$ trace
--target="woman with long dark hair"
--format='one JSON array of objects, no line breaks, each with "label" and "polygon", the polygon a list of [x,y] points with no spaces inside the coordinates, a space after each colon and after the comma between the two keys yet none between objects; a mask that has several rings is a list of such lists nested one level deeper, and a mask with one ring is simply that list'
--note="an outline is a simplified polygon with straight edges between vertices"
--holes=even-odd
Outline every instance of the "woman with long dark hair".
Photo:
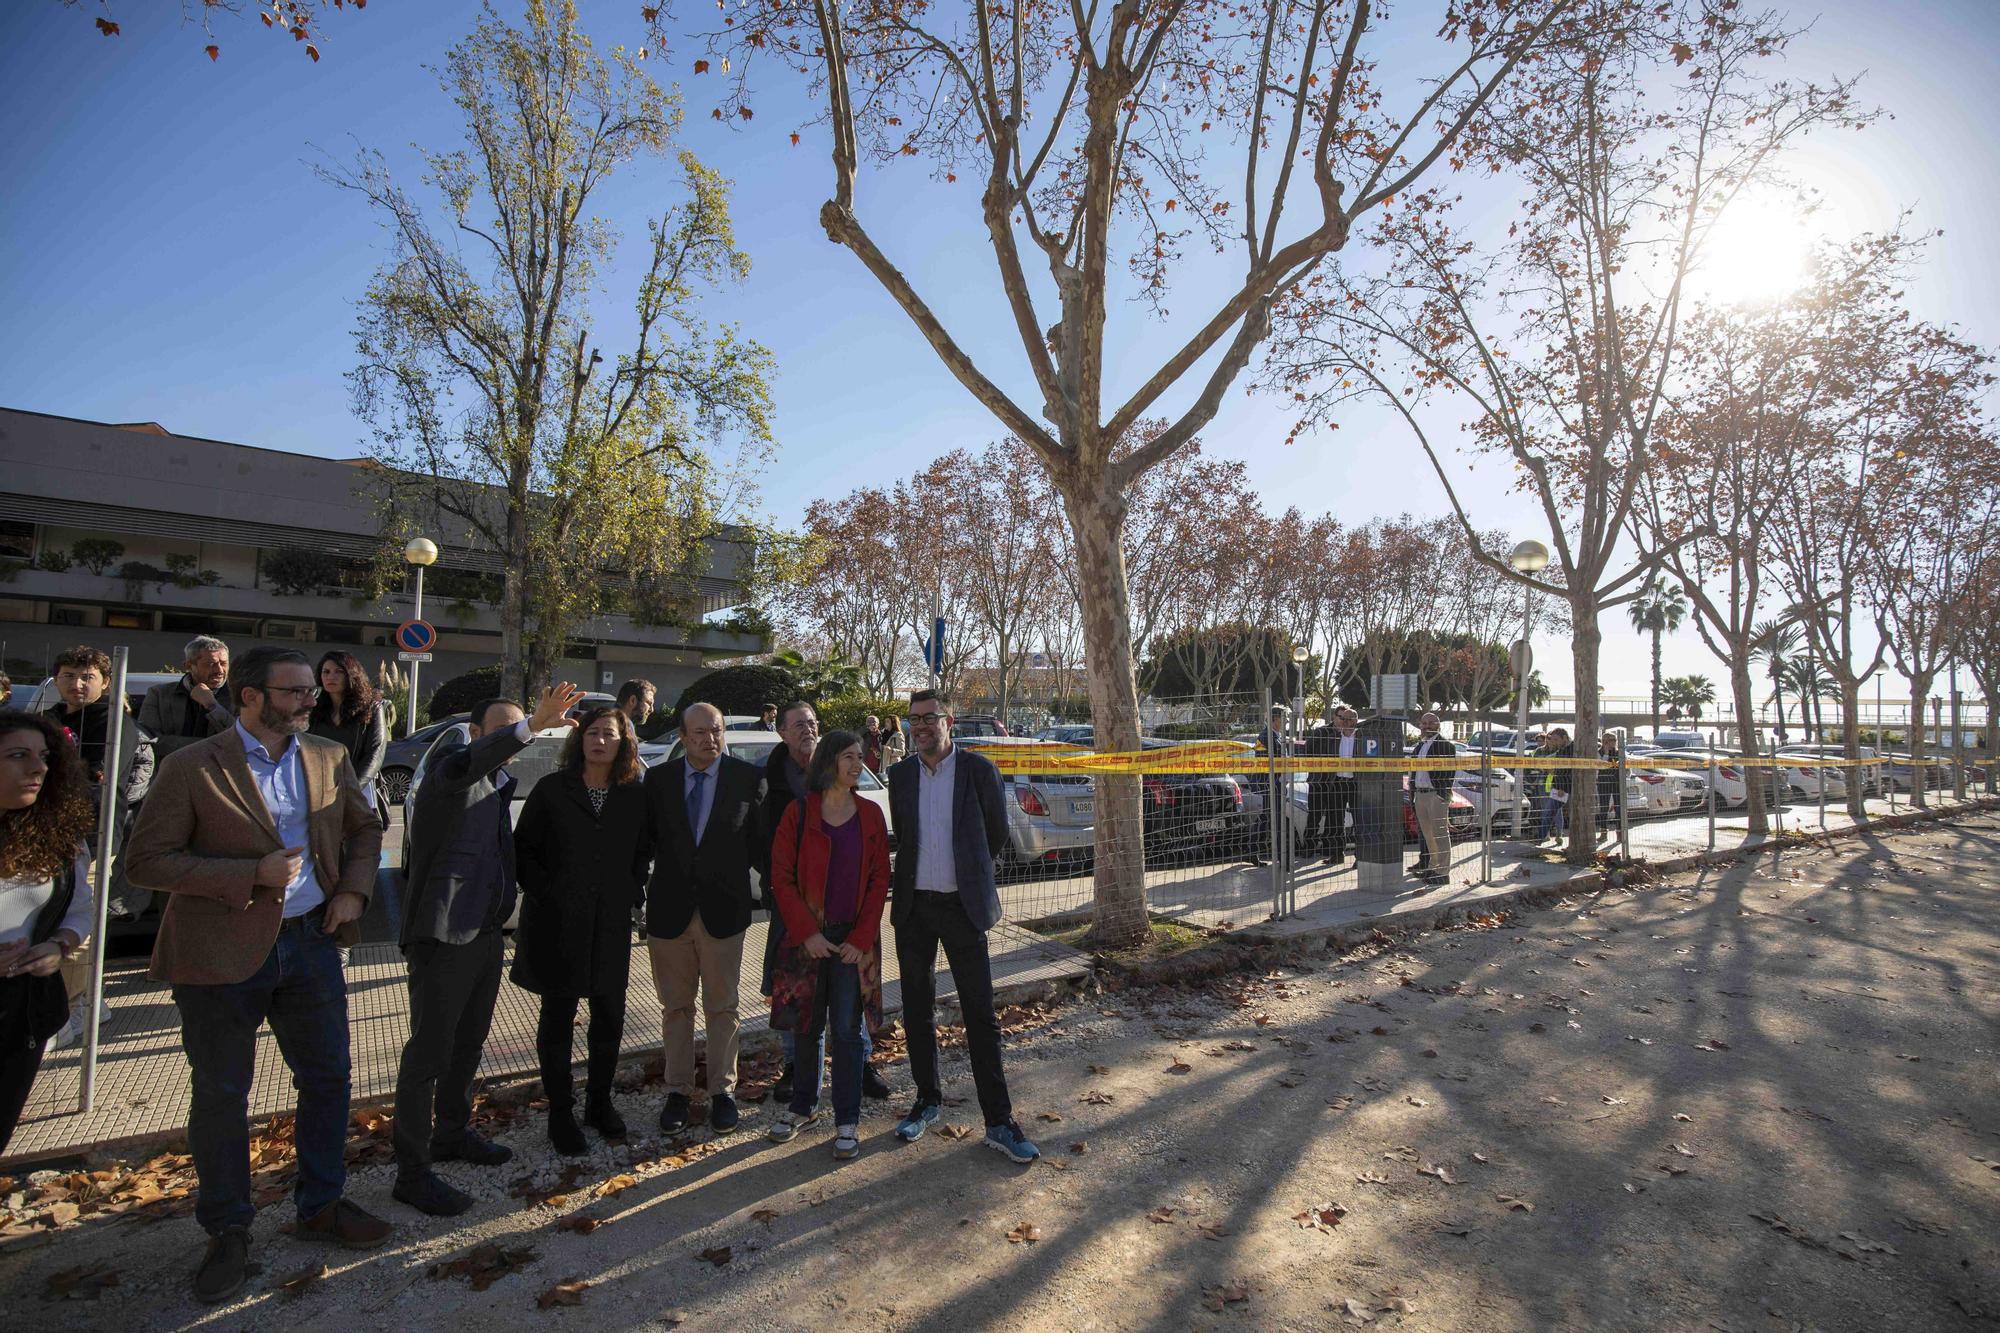
[{"label": "woman with long dark hair", "polygon": [[569,1156],[587,1151],[587,1141],[574,1115],[573,1034],[579,1000],[589,1000],[584,1123],[612,1140],[625,1138],[626,1127],[610,1096],[622,1038],[632,938],[632,911],[642,898],[650,850],[637,737],[629,717],[614,705],[589,710],[565,744],[560,769],[533,787],[515,829],[517,876],[523,896],[512,982],[542,997],[536,1040],[541,1076],[548,1101],[550,1142]]},{"label": "woman with long dark hair", "polygon": [[0,713],[0,1154],[5,1151],[37,1073],[48,1038],[63,1026],[69,1008],[58,968],[86,940],[94,914],[88,871],[87,840],[95,814],[87,795],[89,780],[78,751],[52,719],[8,710]]},{"label": "woman with long dark hair", "polygon": [[835,1136],[832,1154],[841,1161],[857,1156],[863,1057],[860,1033],[864,1014],[872,1031],[881,1025],[880,926],[888,895],[890,867],[886,818],[877,806],[856,796],[864,763],[861,736],[836,730],[819,739],[808,773],[808,795],[789,804],[773,839],[771,891],[785,932],[772,979],[772,1027],[796,1033],[795,1077],[791,1101],[767,1132],[774,1142],[786,1142],[818,1117],[822,1039],[831,1031]]},{"label": "woman with long dark hair", "polygon": [[365,789],[374,790],[382,767],[388,741],[388,730],[383,706],[363,664],[352,654],[337,649],[326,652],[318,662],[317,675],[321,693],[311,712],[309,733],[338,741],[347,748],[354,773]]}]

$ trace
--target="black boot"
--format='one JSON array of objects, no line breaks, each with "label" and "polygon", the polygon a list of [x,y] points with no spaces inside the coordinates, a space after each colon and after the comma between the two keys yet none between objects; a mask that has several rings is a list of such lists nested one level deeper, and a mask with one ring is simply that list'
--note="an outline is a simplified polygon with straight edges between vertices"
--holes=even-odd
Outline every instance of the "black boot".
[{"label": "black boot", "polygon": [[606,1140],[621,1141],[627,1137],[627,1127],[611,1098],[609,1090],[599,1090],[587,1093],[583,1124],[597,1130]]},{"label": "black boot", "polygon": [[549,1135],[551,1143],[559,1153],[568,1156],[578,1156],[587,1153],[589,1149],[584,1133],[574,1117],[572,1104],[559,1105],[552,1103],[549,1112]]}]

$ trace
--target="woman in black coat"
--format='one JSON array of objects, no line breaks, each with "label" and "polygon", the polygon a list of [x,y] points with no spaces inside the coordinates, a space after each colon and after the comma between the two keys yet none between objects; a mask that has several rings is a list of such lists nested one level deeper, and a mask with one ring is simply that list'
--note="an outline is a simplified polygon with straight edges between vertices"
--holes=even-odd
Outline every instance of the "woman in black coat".
[{"label": "woman in black coat", "polygon": [[338,741],[347,749],[356,778],[373,801],[386,828],[389,806],[378,785],[388,742],[386,711],[360,661],[352,654],[337,649],[323,654],[317,669],[321,693],[310,712],[309,733]]},{"label": "woman in black coat", "polygon": [[566,744],[560,769],[533,787],[515,830],[518,881],[523,895],[512,981],[542,998],[537,1043],[541,1076],[549,1104],[549,1135],[558,1152],[585,1153],[588,1145],[574,1115],[573,1034],[579,999],[590,1001],[584,1123],[610,1139],[623,1139],[626,1127],[610,1098],[624,1022],[634,908],[641,901],[650,852],[637,738],[628,718],[614,706],[589,711]]}]

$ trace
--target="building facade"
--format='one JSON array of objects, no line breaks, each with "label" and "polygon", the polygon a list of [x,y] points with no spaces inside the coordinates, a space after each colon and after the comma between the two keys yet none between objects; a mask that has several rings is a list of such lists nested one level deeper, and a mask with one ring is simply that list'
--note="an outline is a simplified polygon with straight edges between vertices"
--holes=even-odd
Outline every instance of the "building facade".
[{"label": "building facade", "polygon": [[[260,644],[352,651],[372,671],[397,661],[390,635],[413,611],[414,579],[380,597],[371,595],[370,568],[384,540],[367,486],[372,461],[325,458],[172,434],[155,424],[115,425],[0,408],[0,657],[16,681],[40,681],[53,655],[75,643],[129,647],[132,671],[178,670],[184,643],[197,634],[213,634],[240,650]],[[563,662],[563,677],[591,689],[610,689],[634,675],[654,681],[666,706],[713,661],[767,650],[768,642],[750,621],[716,620],[745,600],[741,578],[754,552],[732,532],[710,542],[706,569],[676,595],[688,625],[641,624],[624,615],[598,616],[581,627]],[[452,534],[427,533],[442,549],[426,576],[424,616],[440,632],[433,661],[422,668],[423,693],[459,673],[500,660],[499,556]]]}]

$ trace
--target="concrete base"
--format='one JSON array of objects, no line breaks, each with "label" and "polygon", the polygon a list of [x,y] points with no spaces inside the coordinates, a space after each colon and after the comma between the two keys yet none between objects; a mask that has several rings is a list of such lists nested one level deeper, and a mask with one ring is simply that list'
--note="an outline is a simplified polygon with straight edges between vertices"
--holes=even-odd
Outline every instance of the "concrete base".
[{"label": "concrete base", "polygon": [[1396,893],[1406,886],[1406,877],[1400,859],[1395,862],[1357,861],[1358,881],[1356,888],[1365,893]]}]

